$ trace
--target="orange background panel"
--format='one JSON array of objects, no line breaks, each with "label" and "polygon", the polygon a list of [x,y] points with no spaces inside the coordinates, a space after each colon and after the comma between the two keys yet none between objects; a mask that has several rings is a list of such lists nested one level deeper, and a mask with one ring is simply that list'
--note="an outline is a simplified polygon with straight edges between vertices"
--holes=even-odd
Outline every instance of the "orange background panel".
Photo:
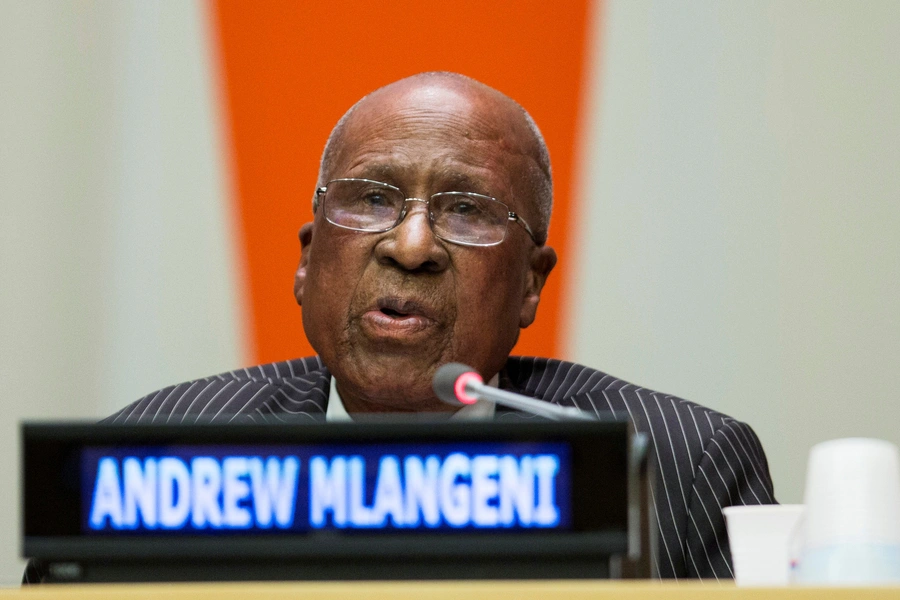
[{"label": "orange background panel", "polygon": [[311,205],[320,154],[332,126],[351,105],[368,92],[400,78],[422,71],[447,70],[467,74],[515,98],[532,114],[545,135],[554,169],[555,205],[549,243],[559,252],[560,263],[544,290],[536,324],[523,331],[515,353],[558,356],[561,294],[571,274],[567,234],[572,217],[573,162],[585,64],[590,0],[569,0],[553,3],[542,0],[458,0],[447,2],[408,0],[369,2],[343,0],[315,1],[254,1],[220,0],[213,3],[214,30],[218,36],[231,155],[238,220],[242,228],[252,349],[247,354],[260,363],[313,354],[303,332],[300,313],[292,294],[293,275],[299,258],[299,225],[311,219]]}]

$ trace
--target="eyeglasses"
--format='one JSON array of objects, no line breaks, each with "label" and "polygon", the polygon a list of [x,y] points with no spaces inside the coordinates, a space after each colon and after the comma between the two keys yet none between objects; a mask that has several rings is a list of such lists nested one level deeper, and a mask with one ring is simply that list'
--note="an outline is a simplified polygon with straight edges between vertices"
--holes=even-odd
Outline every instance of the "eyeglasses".
[{"label": "eyeglasses", "polygon": [[466,246],[490,246],[500,244],[505,238],[509,220],[519,223],[537,245],[534,234],[526,222],[503,203],[493,198],[480,194],[464,192],[445,192],[434,194],[429,199],[409,198],[398,188],[388,184],[366,179],[343,178],[330,181],[323,187],[317,188],[313,206],[314,212],[322,205],[326,220],[336,226],[362,232],[386,232],[398,226],[407,215],[407,202],[420,202],[427,205],[430,225],[435,236],[445,241]]}]

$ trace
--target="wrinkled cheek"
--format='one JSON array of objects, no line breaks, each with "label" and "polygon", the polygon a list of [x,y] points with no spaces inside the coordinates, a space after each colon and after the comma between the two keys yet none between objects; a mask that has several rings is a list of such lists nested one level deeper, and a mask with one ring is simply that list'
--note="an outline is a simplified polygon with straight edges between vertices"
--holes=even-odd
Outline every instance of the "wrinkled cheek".
[{"label": "wrinkled cheek", "polygon": [[501,277],[487,277],[482,280],[488,283],[468,295],[458,320],[455,335],[457,342],[467,347],[460,348],[462,356],[469,356],[468,360],[481,362],[485,368],[490,364],[504,362],[508,352],[514,344],[518,333],[518,313],[519,305],[507,287],[498,284],[502,282]]},{"label": "wrinkled cheek", "polygon": [[510,351],[517,341],[519,333],[520,315],[524,300],[524,279],[517,279],[508,283],[504,290],[504,305],[497,321],[496,326],[502,330],[503,344],[505,344],[507,351]]},{"label": "wrinkled cheek", "polygon": [[[315,350],[321,355],[328,355],[340,342],[342,332],[346,327],[346,316],[348,312],[350,288],[347,284],[347,277],[338,269],[332,268],[310,268],[305,287],[303,309],[303,323],[308,339]],[[340,265],[340,260],[331,260],[328,265]]]}]

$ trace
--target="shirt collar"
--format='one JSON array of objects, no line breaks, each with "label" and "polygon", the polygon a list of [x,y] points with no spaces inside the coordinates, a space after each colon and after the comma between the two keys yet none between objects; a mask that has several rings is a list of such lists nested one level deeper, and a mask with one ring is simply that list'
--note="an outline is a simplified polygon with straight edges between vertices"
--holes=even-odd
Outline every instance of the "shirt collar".
[{"label": "shirt collar", "polygon": [[[494,418],[496,406],[492,401],[480,400],[473,404],[464,406],[454,413],[450,418],[456,420],[490,420]],[[353,419],[344,406],[336,385],[336,379],[332,375],[330,385],[330,391],[327,404],[325,418],[326,422],[343,422],[352,421]],[[487,384],[493,387],[498,387],[499,374],[493,377]]]}]

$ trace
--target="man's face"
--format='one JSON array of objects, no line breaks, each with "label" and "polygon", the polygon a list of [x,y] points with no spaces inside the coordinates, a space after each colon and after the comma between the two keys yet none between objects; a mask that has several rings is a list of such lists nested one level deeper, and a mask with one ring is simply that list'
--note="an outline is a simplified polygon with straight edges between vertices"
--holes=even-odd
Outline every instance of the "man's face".
[{"label": "man's face", "polygon": [[[462,361],[489,378],[501,369],[517,338],[519,329],[532,323],[541,286],[556,260],[551,248],[538,248],[522,227],[510,221],[505,241],[492,247],[467,247],[439,240],[432,232],[424,203],[411,202],[402,224],[385,233],[365,233],[338,228],[325,220],[322,208],[301,232],[303,252],[295,290],[303,309],[304,328],[311,343],[336,378],[342,397],[357,410],[382,411],[443,410],[430,388],[433,374],[441,364]],[[524,175],[533,164],[521,123],[509,123],[518,114],[488,94],[422,85],[378,94],[356,109],[345,127],[326,179],[363,178],[384,182],[400,188],[407,197],[427,199],[435,193],[453,191],[475,192],[497,198],[533,225],[539,217],[524,183]]]}]

